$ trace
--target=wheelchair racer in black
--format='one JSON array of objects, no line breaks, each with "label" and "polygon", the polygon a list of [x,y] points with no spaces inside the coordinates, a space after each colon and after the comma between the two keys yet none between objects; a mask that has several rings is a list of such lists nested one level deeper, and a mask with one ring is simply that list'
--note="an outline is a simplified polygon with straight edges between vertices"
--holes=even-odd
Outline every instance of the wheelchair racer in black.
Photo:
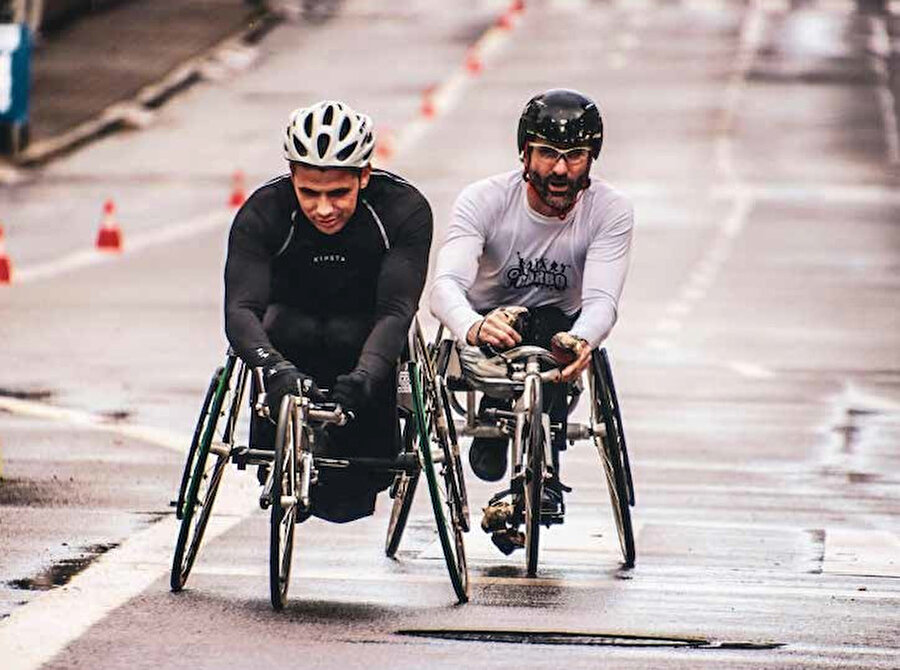
[{"label": "wheelchair racer in black", "polygon": [[[317,445],[327,455],[391,458],[400,450],[396,393],[396,366],[424,286],[433,226],[431,208],[422,194],[401,177],[369,166],[376,139],[370,118],[337,101],[324,101],[292,112],[284,139],[284,154],[291,170],[256,190],[237,213],[230,232],[225,273],[225,331],[232,348],[252,368],[262,368],[270,415],[275,418],[284,395],[302,392],[313,401],[328,398],[356,417],[344,427],[329,426]],[[312,514],[331,521],[348,521],[373,514],[376,494],[390,485],[391,475],[332,472],[322,474],[313,494]],[[250,439],[254,448],[273,448],[274,423],[254,416]]]}]

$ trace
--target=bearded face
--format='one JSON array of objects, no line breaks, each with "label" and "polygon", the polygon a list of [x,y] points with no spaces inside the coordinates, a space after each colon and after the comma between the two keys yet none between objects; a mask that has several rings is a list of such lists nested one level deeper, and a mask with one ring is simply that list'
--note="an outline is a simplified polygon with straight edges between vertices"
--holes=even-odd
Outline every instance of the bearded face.
[{"label": "bearded face", "polygon": [[580,174],[572,175],[568,173],[560,174],[552,170],[548,173],[542,173],[539,166],[530,165],[527,171],[527,180],[531,183],[542,202],[552,209],[564,213],[571,209],[577,199],[579,192],[590,186],[590,178],[588,174],[589,167],[585,167]]}]

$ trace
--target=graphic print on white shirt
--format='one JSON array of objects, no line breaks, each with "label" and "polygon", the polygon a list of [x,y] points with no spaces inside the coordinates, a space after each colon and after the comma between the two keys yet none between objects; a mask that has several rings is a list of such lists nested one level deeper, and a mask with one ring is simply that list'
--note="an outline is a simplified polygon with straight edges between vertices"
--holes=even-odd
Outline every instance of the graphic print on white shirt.
[{"label": "graphic print on white shirt", "polygon": [[548,259],[542,256],[535,259],[524,259],[520,253],[516,251],[518,258],[517,265],[508,269],[506,273],[506,281],[509,288],[521,289],[534,286],[563,291],[568,287],[569,279],[566,273],[571,267],[571,265],[553,260],[548,263]]}]

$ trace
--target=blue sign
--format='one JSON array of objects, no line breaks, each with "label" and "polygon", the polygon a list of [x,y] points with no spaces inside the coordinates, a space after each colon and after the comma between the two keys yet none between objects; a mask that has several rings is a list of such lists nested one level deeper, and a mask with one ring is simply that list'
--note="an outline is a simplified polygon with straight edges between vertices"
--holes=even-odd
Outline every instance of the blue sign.
[{"label": "blue sign", "polygon": [[30,83],[30,33],[26,24],[0,24],[0,122],[17,123],[27,123]]}]

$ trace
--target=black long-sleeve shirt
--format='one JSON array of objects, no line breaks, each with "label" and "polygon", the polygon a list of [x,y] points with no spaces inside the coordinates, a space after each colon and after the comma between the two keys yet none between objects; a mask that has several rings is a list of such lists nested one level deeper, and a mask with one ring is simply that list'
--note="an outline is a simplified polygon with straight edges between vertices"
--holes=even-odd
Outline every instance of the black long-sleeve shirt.
[{"label": "black long-sleeve shirt", "polygon": [[326,318],[335,315],[349,315],[369,320],[373,324],[355,367],[382,381],[389,373],[401,353],[424,286],[433,226],[431,209],[425,197],[404,179],[383,170],[373,170],[368,186],[361,192],[356,210],[343,229],[332,236],[319,232],[307,219],[300,208],[288,175],[276,178],[253,193],[237,214],[230,232],[225,273],[225,330],[233,349],[250,365],[268,367],[285,358],[272,344],[263,326],[263,317],[269,305],[284,305],[307,315]]}]

